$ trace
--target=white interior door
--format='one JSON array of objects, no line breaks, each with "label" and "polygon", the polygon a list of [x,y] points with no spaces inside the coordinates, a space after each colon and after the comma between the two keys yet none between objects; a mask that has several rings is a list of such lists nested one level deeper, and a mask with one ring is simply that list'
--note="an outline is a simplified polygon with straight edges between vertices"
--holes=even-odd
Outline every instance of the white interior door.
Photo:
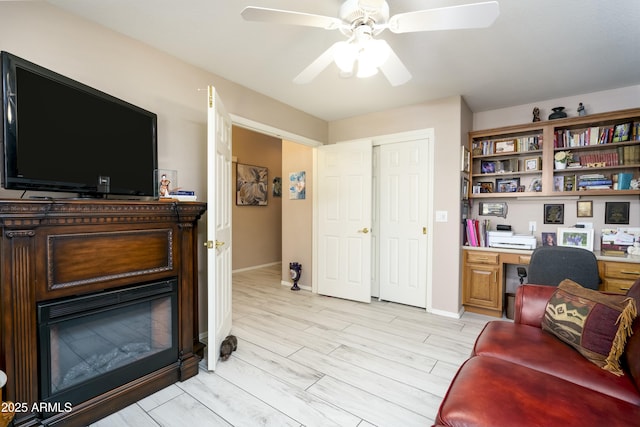
[{"label": "white interior door", "polygon": [[371,293],[371,241],[372,153],[372,141],[358,141],[330,145],[319,147],[317,153],[318,250],[317,259],[318,268],[317,281],[317,289],[320,294],[370,303]]},{"label": "white interior door", "polygon": [[428,241],[427,243],[428,199],[428,140],[414,140],[383,145],[379,147],[378,177],[379,195],[379,228],[378,232],[379,246],[379,299],[425,308],[426,304]]},{"label": "white interior door", "polygon": [[214,371],[219,357],[220,342],[230,333],[232,316],[232,267],[231,204],[232,198],[231,163],[232,151],[231,120],[217,94],[214,87],[208,87],[207,147],[207,253],[208,281],[207,293],[208,313],[208,342],[206,354],[208,370]]}]

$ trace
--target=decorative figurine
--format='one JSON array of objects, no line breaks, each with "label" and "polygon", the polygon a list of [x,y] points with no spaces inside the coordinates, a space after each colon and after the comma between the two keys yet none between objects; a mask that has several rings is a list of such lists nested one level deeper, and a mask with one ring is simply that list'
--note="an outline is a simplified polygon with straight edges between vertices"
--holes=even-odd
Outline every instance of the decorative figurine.
[{"label": "decorative figurine", "polygon": [[539,122],[540,120],[540,111],[538,107],[534,107],[533,112],[533,122]]},{"label": "decorative figurine", "polygon": [[300,263],[295,262],[293,262],[289,264],[290,270],[290,276],[291,278],[294,282],[293,287],[292,285],[291,290],[296,291],[300,290],[299,285],[298,287],[298,282],[301,276],[301,272],[302,268]]},{"label": "decorative figurine", "polygon": [[563,111],[565,107],[556,107],[551,109],[554,111],[550,114],[549,119],[550,120],[562,118],[566,118],[567,117],[567,113]]},{"label": "decorative figurine", "polygon": [[165,197],[169,196],[169,190],[170,180],[168,179],[166,174],[163,174],[160,181],[159,192],[160,197]]},{"label": "decorative figurine", "polygon": [[578,107],[577,110],[579,116],[584,116],[586,115],[586,111],[584,106],[583,103],[580,102]]}]

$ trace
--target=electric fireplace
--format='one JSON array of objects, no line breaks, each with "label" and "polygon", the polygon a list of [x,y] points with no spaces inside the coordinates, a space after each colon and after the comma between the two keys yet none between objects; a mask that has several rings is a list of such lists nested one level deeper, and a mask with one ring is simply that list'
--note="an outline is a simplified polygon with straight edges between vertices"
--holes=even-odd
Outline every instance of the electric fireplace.
[{"label": "electric fireplace", "polygon": [[198,220],[205,211],[206,204],[198,202],[170,202],[131,200],[98,200],[0,200],[0,331],[0,369],[7,374],[7,382],[3,390],[3,399],[25,405],[25,410],[15,414],[13,426],[84,427],[171,385],[197,375],[204,345],[199,341],[198,284]]},{"label": "electric fireplace", "polygon": [[37,304],[40,384],[40,402],[58,403],[57,407],[71,406],[92,398],[177,361],[179,357],[178,337],[177,282],[173,279],[157,282],[135,285],[124,288]]}]

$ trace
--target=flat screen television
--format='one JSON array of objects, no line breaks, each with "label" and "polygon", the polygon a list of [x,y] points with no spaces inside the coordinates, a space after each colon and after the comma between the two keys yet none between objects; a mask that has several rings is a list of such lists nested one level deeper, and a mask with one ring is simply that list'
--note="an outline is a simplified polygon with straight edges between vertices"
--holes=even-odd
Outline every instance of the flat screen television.
[{"label": "flat screen television", "polygon": [[75,193],[83,197],[104,197],[111,195],[154,197],[154,175],[157,168],[157,116],[153,113],[4,51],[1,55],[2,70],[3,186],[7,189],[47,191]]}]

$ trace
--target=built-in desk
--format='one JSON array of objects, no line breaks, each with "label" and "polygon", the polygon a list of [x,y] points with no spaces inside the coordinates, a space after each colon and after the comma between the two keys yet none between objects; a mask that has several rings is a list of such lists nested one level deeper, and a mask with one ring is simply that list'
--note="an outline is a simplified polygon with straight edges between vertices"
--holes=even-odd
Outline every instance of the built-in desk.
[{"label": "built-in desk", "polygon": [[[463,283],[462,302],[467,311],[498,317],[502,317],[505,306],[505,265],[509,264],[522,265],[528,265],[533,251],[527,250],[478,247],[463,247],[463,266],[462,279]],[[598,263],[599,271],[602,282],[600,290],[624,294],[633,283],[640,275],[640,258],[627,256],[623,257],[605,256],[594,250]]]}]

